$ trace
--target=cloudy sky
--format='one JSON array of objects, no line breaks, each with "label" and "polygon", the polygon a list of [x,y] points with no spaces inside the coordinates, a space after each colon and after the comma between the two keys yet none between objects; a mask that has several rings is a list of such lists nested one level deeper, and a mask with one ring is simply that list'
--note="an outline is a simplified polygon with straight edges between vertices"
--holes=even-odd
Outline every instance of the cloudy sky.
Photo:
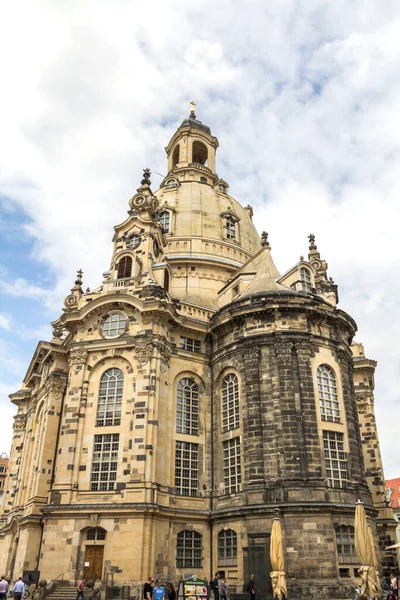
[{"label": "cloudy sky", "polygon": [[164,147],[183,118],[188,115],[189,100],[196,99],[198,118],[210,126],[219,141],[217,172],[230,183],[230,191],[240,202],[254,206],[256,228],[269,231],[275,262],[282,273],[307,252],[307,234],[314,232],[321,255],[329,264],[329,273],[339,285],[340,307],[353,315],[359,326],[358,340],[363,342],[368,356],[379,361],[376,379],[376,407],[386,478],[400,476],[400,344],[399,215],[400,173],[400,6],[397,0],[289,0],[117,1],[22,2],[15,0],[2,7],[0,23],[0,196],[1,218],[0,286],[1,298],[0,400],[1,422],[0,451],[9,451],[13,410],[7,394],[19,389],[37,340],[50,338],[49,322],[57,318],[79,267],[84,270],[84,286],[96,287],[109,264],[113,226],[125,219],[128,201],[139,184],[143,167],[152,167],[153,190],[166,172]]}]

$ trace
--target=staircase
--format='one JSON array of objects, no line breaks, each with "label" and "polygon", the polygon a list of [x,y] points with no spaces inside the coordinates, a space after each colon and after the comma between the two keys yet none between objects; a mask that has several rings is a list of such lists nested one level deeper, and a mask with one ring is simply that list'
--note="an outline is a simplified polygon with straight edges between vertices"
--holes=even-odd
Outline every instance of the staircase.
[{"label": "staircase", "polygon": [[77,593],[76,586],[68,585],[64,581],[64,584],[56,586],[46,597],[50,600],[75,600]]}]

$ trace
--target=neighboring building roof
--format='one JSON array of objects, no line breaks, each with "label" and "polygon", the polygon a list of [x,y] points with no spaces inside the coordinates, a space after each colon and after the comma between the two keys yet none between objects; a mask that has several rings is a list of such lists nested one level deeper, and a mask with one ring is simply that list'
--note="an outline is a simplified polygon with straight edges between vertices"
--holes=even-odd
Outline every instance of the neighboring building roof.
[{"label": "neighboring building roof", "polygon": [[394,479],[386,480],[385,485],[386,489],[391,491],[389,499],[391,500],[391,507],[395,509],[396,508],[400,508],[400,477]]}]

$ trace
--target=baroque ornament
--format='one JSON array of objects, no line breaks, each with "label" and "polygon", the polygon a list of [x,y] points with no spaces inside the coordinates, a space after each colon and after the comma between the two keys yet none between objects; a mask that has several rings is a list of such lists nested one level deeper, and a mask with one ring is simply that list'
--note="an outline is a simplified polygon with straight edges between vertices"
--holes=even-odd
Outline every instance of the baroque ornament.
[{"label": "baroque ornament", "polygon": [[293,342],[284,342],[282,341],[275,346],[275,350],[279,360],[283,363],[286,364],[290,363],[292,358],[292,349],[294,345]]},{"label": "baroque ornament", "polygon": [[77,365],[81,365],[85,364],[87,359],[88,353],[87,351],[79,349],[75,349],[70,351],[69,355],[68,360],[70,366]]},{"label": "baroque ornament", "polygon": [[306,342],[300,342],[295,344],[295,348],[299,361],[304,362],[308,362],[312,353],[310,345]]},{"label": "baroque ornament", "polygon": [[150,343],[141,343],[136,345],[135,346],[135,352],[134,356],[139,365],[144,365],[148,362],[151,357],[153,353],[153,345]]}]

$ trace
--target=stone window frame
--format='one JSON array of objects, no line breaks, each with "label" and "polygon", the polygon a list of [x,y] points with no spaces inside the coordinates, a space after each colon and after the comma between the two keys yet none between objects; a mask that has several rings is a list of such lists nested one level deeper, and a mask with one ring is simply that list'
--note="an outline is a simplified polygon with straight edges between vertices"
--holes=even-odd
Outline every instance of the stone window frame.
[{"label": "stone window frame", "polygon": [[[341,423],[340,406],[336,374],[334,369],[329,365],[325,363],[321,363],[316,369],[317,385],[317,389],[319,404],[321,420],[326,422]],[[324,378],[328,380],[328,386],[324,382]],[[328,387],[328,392],[324,389]],[[330,405],[326,406],[328,402]]]},{"label": "stone window frame", "polygon": [[[129,234],[126,239],[126,249],[129,250],[135,250],[140,246],[143,241],[143,237],[140,233],[136,232],[132,232],[134,233]],[[133,240],[137,240],[134,244]]]},{"label": "stone window frame", "polygon": [[118,462],[120,435],[116,433],[111,434],[95,434],[93,444],[91,472],[91,477],[90,481],[91,491],[98,491],[102,492],[109,491],[115,491],[115,486],[117,478]]},{"label": "stone window frame", "polygon": [[[181,434],[199,436],[200,392],[199,385],[193,377],[183,377],[178,380],[176,387],[176,433]],[[188,395],[186,390],[190,385],[190,390]]]},{"label": "stone window frame", "polygon": [[[347,487],[349,482],[347,454],[345,451],[345,444],[344,433],[342,432],[331,430],[322,430],[324,460],[326,476],[329,487],[336,489],[342,489]],[[335,468],[336,463],[338,463],[337,468]],[[337,476],[333,475],[337,472]]]},{"label": "stone window frame", "polygon": [[190,338],[185,336],[180,336],[180,344],[179,348],[190,352],[197,353],[201,353],[201,341],[194,338]]},{"label": "stone window frame", "polygon": [[311,271],[307,268],[303,266],[299,268],[300,281],[302,286],[302,290],[306,293],[311,294],[313,293],[313,282],[311,274]]},{"label": "stone window frame", "polygon": [[175,493],[180,496],[189,497],[194,497],[198,496],[199,488],[199,454],[200,444],[191,442],[175,440],[175,464],[174,483]]},{"label": "stone window frame", "polygon": [[241,448],[242,446],[240,436],[236,436],[228,439],[222,442],[223,452],[222,456],[223,458],[223,475],[225,494],[234,494],[240,492],[242,487],[242,476],[241,453]]},{"label": "stone window frame", "polygon": [[127,279],[132,277],[133,265],[133,260],[131,256],[125,254],[119,258],[118,263],[116,266],[117,275],[117,279]]},{"label": "stone window frame", "polygon": [[[358,564],[358,559],[355,547],[355,529],[353,525],[349,524],[343,524],[335,526],[336,552],[337,550],[338,561],[339,565],[351,565]],[[345,552],[344,549],[347,545],[349,548],[349,552]]]},{"label": "stone window frame", "polygon": [[178,569],[197,568],[202,568],[203,550],[203,536],[198,532],[194,530],[184,530],[177,533],[176,554],[176,566]]},{"label": "stone window frame", "polygon": [[171,212],[167,209],[163,209],[160,213],[159,211],[158,220],[160,226],[165,234],[171,232]]},{"label": "stone window frame", "polygon": [[222,529],[218,534],[217,539],[217,546],[218,566],[237,566],[238,562],[238,539],[237,532],[230,528],[226,529]]},{"label": "stone window frame", "polygon": [[87,529],[86,534],[86,541],[105,541],[107,532],[104,528],[100,527],[91,527]]},{"label": "stone window frame", "polygon": [[[116,367],[112,367],[104,371],[100,379],[98,401],[96,416],[96,427],[107,426],[119,426],[121,423],[123,397],[124,381],[124,375],[121,369]],[[115,381],[115,386],[109,386],[112,381]],[[100,411],[102,405],[104,409]],[[100,401],[104,399],[104,403]],[[110,417],[107,413],[111,413]]]},{"label": "stone window frame", "polygon": [[[222,432],[228,432],[240,428],[240,381],[238,375],[232,371],[225,373],[221,382],[221,418]],[[227,379],[233,377],[236,379],[237,390],[233,392],[233,410],[229,408],[230,399],[229,398],[229,390],[224,388],[224,384]],[[233,419],[233,426],[230,426],[231,416]],[[228,395],[224,397],[224,392],[226,390]],[[227,416],[223,416],[225,412]]]},{"label": "stone window frame", "polygon": [[240,244],[240,218],[230,207],[226,210],[225,210],[220,214],[222,231],[222,238],[228,242],[236,244]]},{"label": "stone window frame", "polygon": [[[102,337],[107,340],[110,339],[115,339],[123,335],[128,329],[129,325],[129,321],[128,317],[124,311],[116,309],[118,310],[112,310],[107,313],[102,319],[100,325],[100,332]],[[116,330],[118,332],[113,335],[109,333],[104,332],[104,326],[110,318],[110,323],[112,323],[112,317],[115,315],[119,315],[121,318],[116,321],[119,327],[121,322],[125,322],[123,328],[117,327]]]}]

